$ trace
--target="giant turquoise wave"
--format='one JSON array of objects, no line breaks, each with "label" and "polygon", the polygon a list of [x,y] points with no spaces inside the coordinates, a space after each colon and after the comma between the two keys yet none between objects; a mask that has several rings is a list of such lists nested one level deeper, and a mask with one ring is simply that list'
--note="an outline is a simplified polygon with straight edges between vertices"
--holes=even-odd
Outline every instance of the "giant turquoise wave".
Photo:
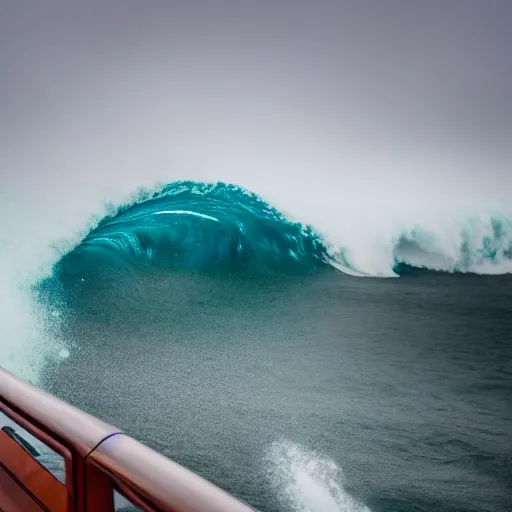
[{"label": "giant turquoise wave", "polygon": [[76,277],[81,279],[99,264],[119,269],[123,267],[146,267],[209,272],[239,272],[307,274],[330,265],[333,261],[320,235],[312,227],[287,220],[282,214],[259,197],[235,185],[220,183],[211,184],[188,181],[180,181],[165,185],[156,192],[143,191],[129,204],[110,208],[110,212],[86,235],[78,245],[60,259],[53,272],[68,278]]},{"label": "giant turquoise wave", "polygon": [[397,226],[396,235],[374,254],[364,254],[368,268],[354,257],[350,240],[336,251],[332,250],[324,238],[311,226],[292,221],[257,195],[233,184],[177,181],[152,191],[142,190],[127,204],[109,207],[106,214],[100,218],[73,248],[62,256],[54,266],[52,276],[37,285],[38,290],[51,289],[53,296],[57,287],[64,287],[67,294],[87,286],[90,281],[109,283],[127,277],[130,283],[135,273],[144,269],[151,271],[181,271],[207,274],[236,275],[311,275],[323,270],[336,269],[352,275],[387,277],[415,273],[421,270],[457,273],[507,273],[512,271],[512,218],[504,214],[467,219],[449,237],[442,233],[442,225],[428,230],[418,226],[408,230]]}]

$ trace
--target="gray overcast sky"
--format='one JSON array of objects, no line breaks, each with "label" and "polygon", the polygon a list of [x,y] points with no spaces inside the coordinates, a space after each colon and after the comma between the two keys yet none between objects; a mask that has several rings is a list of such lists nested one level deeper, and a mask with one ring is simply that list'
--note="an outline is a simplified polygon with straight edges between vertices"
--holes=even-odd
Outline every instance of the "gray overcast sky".
[{"label": "gray overcast sky", "polygon": [[[345,188],[352,191],[373,185],[379,193],[395,191],[406,195],[427,185],[433,191],[507,201],[512,179],[512,1],[483,0],[223,1],[60,1],[0,0],[0,165],[3,193],[42,201],[55,199],[56,188],[62,195],[101,187],[106,198],[123,182],[127,189],[150,184],[157,178],[168,180],[199,177],[231,180],[268,194],[277,189],[300,195],[323,186],[323,194]],[[37,180],[33,192],[25,187],[28,180]],[[312,177],[324,185],[311,185]]]}]

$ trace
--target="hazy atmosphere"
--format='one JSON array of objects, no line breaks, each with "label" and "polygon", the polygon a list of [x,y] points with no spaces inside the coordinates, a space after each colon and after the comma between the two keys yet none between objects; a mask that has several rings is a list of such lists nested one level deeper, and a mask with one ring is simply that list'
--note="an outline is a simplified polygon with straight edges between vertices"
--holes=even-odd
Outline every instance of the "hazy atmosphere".
[{"label": "hazy atmosphere", "polygon": [[505,200],[510,178],[512,118],[511,8],[510,1],[417,1],[245,2],[241,1],[127,2],[1,2],[0,33],[2,191],[9,196],[54,203],[56,195],[65,209],[93,193],[87,189],[101,189],[106,197],[118,188],[121,175],[126,189],[183,176],[232,180],[265,194],[278,196],[281,190],[335,194],[339,201],[354,200],[353,193],[358,191],[358,204],[388,193],[395,193],[391,202],[437,193],[436,200]]},{"label": "hazy atmosphere", "polygon": [[[198,1],[0,1],[0,365],[119,426],[265,512],[300,512],[380,511],[505,510],[510,412],[510,341],[512,250],[512,2],[508,0]],[[225,276],[215,285],[197,276],[180,292],[181,270],[231,258],[235,244],[223,246],[213,225],[225,222],[250,249],[241,264],[281,270],[296,262],[300,280],[241,283]],[[127,239],[142,239],[131,213],[161,219],[145,249],[128,247],[150,261],[156,253],[182,255],[167,267],[108,259]],[[87,384],[89,367],[110,393],[132,380],[139,405],[113,410]],[[241,414],[205,435],[213,444],[203,446],[194,410],[215,419],[230,400]],[[153,203],[142,200],[97,227],[107,204],[128,206],[141,187],[151,188],[171,184]],[[203,204],[193,188],[173,181],[230,182],[262,197],[259,204],[237,190],[200,188]],[[454,427],[431,456],[428,468],[419,462],[423,436]],[[154,396],[171,384],[184,387],[176,396],[169,391],[150,432],[144,423]],[[159,434],[172,424],[189,450],[178,448],[175,440]],[[399,452],[389,439],[413,447],[404,460],[387,458]],[[312,225],[319,236],[299,234],[289,220]],[[448,445],[462,469],[442,466]],[[480,454],[456,452],[451,442],[477,446]],[[436,392],[449,413],[440,419],[434,414]],[[413,402],[414,424],[397,423]],[[479,420],[489,422],[485,442],[475,432]],[[491,392],[484,381],[495,370],[500,384]],[[149,349],[154,360],[140,359],[141,338]],[[99,244],[126,231],[106,252]],[[69,300],[78,277],[88,284]],[[285,214],[283,220],[268,217],[269,206]],[[202,467],[200,453],[222,472]],[[406,277],[418,269],[434,273],[425,277]],[[256,457],[267,452],[273,471]],[[97,363],[103,358],[117,369],[111,372]],[[127,281],[125,263],[133,270],[134,282]],[[322,470],[310,475],[306,459]],[[193,302],[203,293],[207,304]],[[61,362],[63,348],[72,355]],[[259,251],[272,246],[272,256]]]}]

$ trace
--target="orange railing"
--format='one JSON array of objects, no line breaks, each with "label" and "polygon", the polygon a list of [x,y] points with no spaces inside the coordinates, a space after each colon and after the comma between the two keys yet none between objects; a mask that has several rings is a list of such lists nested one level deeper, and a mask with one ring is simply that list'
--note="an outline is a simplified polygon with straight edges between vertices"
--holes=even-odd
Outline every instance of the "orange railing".
[{"label": "orange railing", "polygon": [[[119,430],[35,387],[0,368],[0,415],[9,425],[0,430],[0,509],[4,512],[118,512],[132,510],[156,512],[251,512],[251,508],[209,482],[133,439]],[[40,444],[62,461],[62,474],[61,478],[38,458],[38,445],[32,448],[30,439]]]}]

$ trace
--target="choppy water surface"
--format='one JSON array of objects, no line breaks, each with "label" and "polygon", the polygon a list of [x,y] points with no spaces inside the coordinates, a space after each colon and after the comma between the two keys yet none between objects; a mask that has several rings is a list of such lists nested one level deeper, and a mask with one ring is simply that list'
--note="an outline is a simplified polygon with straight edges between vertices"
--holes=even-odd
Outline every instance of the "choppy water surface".
[{"label": "choppy water surface", "polygon": [[46,386],[65,399],[127,430],[131,434],[217,483],[262,511],[352,511],[359,510],[386,511],[468,510],[504,511],[510,508],[512,426],[511,417],[511,374],[512,280],[505,276],[492,277],[431,274],[384,280],[353,278],[326,269],[311,276],[252,277],[191,275],[138,269],[129,279],[122,273],[110,278],[100,273],[70,298],[60,325],[60,336],[73,341],[68,359],[47,369]]},{"label": "choppy water surface", "polygon": [[[312,227],[293,222],[259,197],[233,185],[175,182],[153,192],[143,191],[130,203],[111,208],[88,227],[79,243],[57,259],[50,274],[31,284],[38,319],[32,336],[52,342],[39,356],[39,384],[72,403],[125,429],[137,438],[210,479],[263,512],[322,511],[505,511],[511,509],[512,383],[512,279],[510,275],[509,216],[476,217],[461,224],[451,240],[445,228],[398,230],[378,251],[358,260],[353,240],[337,247]],[[6,344],[7,355],[25,356]],[[402,276],[396,279],[357,276],[364,275]]]}]

